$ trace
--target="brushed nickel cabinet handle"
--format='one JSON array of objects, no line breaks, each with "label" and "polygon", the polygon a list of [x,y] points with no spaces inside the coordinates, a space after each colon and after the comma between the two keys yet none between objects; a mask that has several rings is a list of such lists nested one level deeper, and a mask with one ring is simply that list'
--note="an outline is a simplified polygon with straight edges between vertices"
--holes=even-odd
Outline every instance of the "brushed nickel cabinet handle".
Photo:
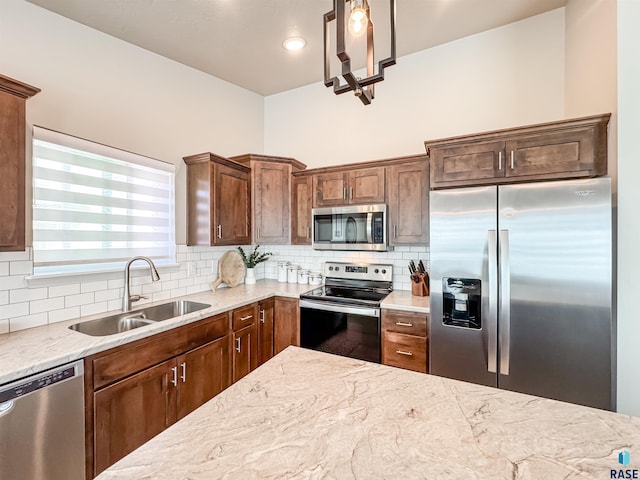
[{"label": "brushed nickel cabinet handle", "polygon": [[397,225],[394,225],[394,238],[397,238],[398,234],[397,235],[398,229]]},{"label": "brushed nickel cabinet handle", "polygon": [[349,187],[350,194],[349,197],[351,201],[353,198],[353,187]]},{"label": "brushed nickel cabinet handle", "polygon": [[396,353],[399,354],[407,356],[413,356],[413,353],[400,350],[396,350]]},{"label": "brushed nickel cabinet handle", "polygon": [[222,238],[221,229],[221,225],[218,225],[217,228],[217,234],[218,238]]},{"label": "brushed nickel cabinet handle", "polygon": [[181,375],[181,379],[184,384],[186,381],[186,362],[183,362],[181,365],[182,372]]},{"label": "brushed nickel cabinet handle", "polygon": [[511,166],[512,171],[515,167],[514,156],[514,152],[512,149],[510,154]]},{"label": "brushed nickel cabinet handle", "polygon": [[177,366],[171,368],[172,374],[172,378],[171,383],[173,386],[177,386],[178,382],[177,381]]},{"label": "brushed nickel cabinet handle", "polygon": [[395,324],[399,326],[410,327],[414,326],[413,325],[412,323],[402,322],[396,322]]},{"label": "brushed nickel cabinet handle", "polygon": [[240,321],[244,321],[252,318],[254,316],[252,315],[246,315],[248,316],[244,316],[240,318]]},{"label": "brushed nickel cabinet handle", "polygon": [[346,200],[347,198],[347,187],[343,187],[343,200]]},{"label": "brushed nickel cabinet handle", "polygon": [[241,352],[241,338],[237,338],[236,341],[237,345],[236,346],[236,350],[237,352]]},{"label": "brushed nickel cabinet handle", "polygon": [[501,171],[502,169],[502,151],[500,151],[499,154],[499,161],[498,170]]},{"label": "brushed nickel cabinet handle", "polygon": [[265,323],[265,311],[266,310],[262,309],[260,311],[260,321],[261,323]]}]

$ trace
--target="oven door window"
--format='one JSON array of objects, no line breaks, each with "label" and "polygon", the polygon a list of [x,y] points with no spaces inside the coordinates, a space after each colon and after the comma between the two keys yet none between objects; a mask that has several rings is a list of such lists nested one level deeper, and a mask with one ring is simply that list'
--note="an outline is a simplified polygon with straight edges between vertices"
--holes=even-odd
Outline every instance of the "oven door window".
[{"label": "oven door window", "polygon": [[380,327],[380,322],[379,318],[350,313],[332,312],[310,308],[301,308],[300,336],[301,346],[306,348],[377,363],[381,362]]}]

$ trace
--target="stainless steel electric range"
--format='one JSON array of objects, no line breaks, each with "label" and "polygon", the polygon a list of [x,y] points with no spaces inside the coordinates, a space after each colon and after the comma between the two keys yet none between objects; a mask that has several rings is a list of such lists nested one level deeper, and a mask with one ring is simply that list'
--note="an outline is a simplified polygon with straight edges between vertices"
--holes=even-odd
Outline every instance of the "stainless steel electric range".
[{"label": "stainless steel electric range", "polygon": [[302,347],[378,363],[381,361],[381,326],[380,303],[392,290],[393,265],[327,262],[324,267],[325,281],[324,285],[300,295],[300,341]]}]

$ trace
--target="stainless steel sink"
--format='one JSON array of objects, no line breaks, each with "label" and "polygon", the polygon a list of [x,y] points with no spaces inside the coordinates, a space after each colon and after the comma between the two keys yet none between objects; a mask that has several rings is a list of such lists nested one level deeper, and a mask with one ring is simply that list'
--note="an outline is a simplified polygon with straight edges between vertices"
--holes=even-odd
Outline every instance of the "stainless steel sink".
[{"label": "stainless steel sink", "polygon": [[131,330],[161,321],[170,319],[210,307],[209,304],[195,302],[184,300],[180,300],[159,305],[142,308],[76,324],[70,326],[69,329],[93,336],[104,336]]}]

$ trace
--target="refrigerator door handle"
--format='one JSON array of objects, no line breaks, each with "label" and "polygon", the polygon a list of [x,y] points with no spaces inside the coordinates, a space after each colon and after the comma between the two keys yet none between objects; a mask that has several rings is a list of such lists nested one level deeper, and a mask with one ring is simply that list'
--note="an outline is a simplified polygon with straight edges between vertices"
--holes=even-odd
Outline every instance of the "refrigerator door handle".
[{"label": "refrigerator door handle", "polygon": [[499,318],[500,318],[499,340],[500,356],[500,375],[509,375],[510,361],[510,283],[509,230],[500,230],[499,237],[499,253],[500,275],[499,279],[500,285],[500,292],[499,296],[500,300]]},{"label": "refrigerator door handle", "polygon": [[487,239],[488,249],[488,299],[487,344],[487,370],[492,373],[497,373],[497,309],[498,287],[497,232],[494,230],[489,230]]}]

